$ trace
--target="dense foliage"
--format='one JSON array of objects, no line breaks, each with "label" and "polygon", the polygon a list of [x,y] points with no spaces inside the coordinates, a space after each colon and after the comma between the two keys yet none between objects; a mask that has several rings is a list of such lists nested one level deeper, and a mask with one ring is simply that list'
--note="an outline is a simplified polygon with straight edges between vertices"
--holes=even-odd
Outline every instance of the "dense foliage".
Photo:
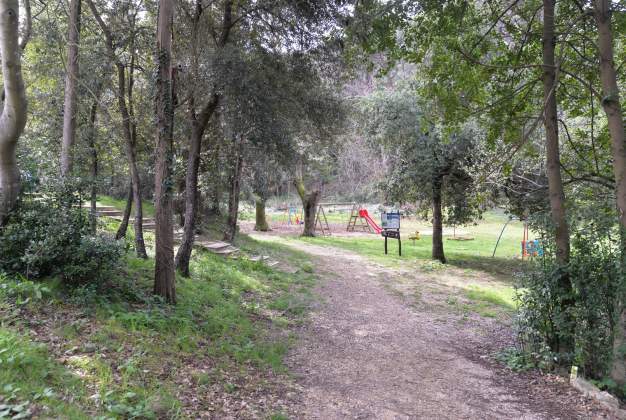
[{"label": "dense foliage", "polygon": [[118,242],[111,236],[105,233],[92,234],[88,211],[82,207],[83,197],[75,191],[75,185],[60,184],[46,187],[44,192],[34,195],[25,196],[7,223],[0,232],[0,271],[21,275],[28,279],[36,279],[48,276],[58,276],[71,284],[98,283],[117,265],[124,251],[124,244]]}]

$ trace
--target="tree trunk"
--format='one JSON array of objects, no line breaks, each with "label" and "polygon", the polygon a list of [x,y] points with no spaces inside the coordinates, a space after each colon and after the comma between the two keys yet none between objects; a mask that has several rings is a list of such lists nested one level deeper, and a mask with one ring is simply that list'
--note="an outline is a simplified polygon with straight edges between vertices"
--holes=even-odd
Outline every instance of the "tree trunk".
[{"label": "tree trunk", "polygon": [[[594,15],[598,32],[599,66],[603,97],[601,103],[607,117],[608,127],[611,139],[616,198],[622,232],[622,274],[626,273],[626,249],[623,238],[626,237],[626,136],[624,126],[625,122],[621,105],[614,59],[613,40],[611,21],[610,0],[594,0]],[[619,295],[617,305],[618,322],[614,336],[614,343],[613,360],[611,368],[611,378],[621,385],[626,384],[626,315],[624,305],[626,297]],[[619,285],[619,290],[623,290],[623,285]]]},{"label": "tree trunk", "polygon": [[432,248],[432,259],[438,260],[442,263],[446,263],[446,260],[444,252],[443,239],[443,228],[442,205],[442,184],[443,180],[439,175],[433,181],[432,191],[433,221]]},{"label": "tree trunk", "polygon": [[132,179],[129,183],[127,198],[122,220],[120,225],[116,233],[115,239],[118,240],[125,237],[126,235],[130,217],[134,195],[133,190],[133,184]]},{"label": "tree trunk", "polygon": [[21,50],[18,44],[19,30],[19,5],[17,0],[0,0],[0,16],[2,16],[2,23],[0,27],[0,51],[5,98],[0,119],[0,227],[5,224],[9,214],[14,208],[18,198],[20,185],[19,172],[17,165],[16,154],[17,143],[24,129],[27,118],[27,105],[24,84],[21,71]]},{"label": "tree trunk", "polygon": [[[185,197],[184,216],[180,216],[184,227],[182,240],[175,259],[176,268],[184,276],[189,277],[189,267],[195,236],[196,217],[198,212],[198,174],[200,162],[200,155],[203,136],[209,121],[218,103],[218,95],[212,95],[198,115],[196,111],[195,92],[191,91],[188,117],[189,116],[191,131],[187,160],[187,170],[185,180]],[[193,79],[197,78],[199,73],[198,58],[198,28],[203,9],[201,2],[197,0],[192,27],[192,37],[191,41],[192,59],[191,73]]]},{"label": "tree trunk", "polygon": [[97,229],[97,216],[96,212],[97,204],[97,189],[98,167],[98,154],[96,142],[96,130],[95,126],[97,114],[98,100],[96,99],[92,104],[90,111],[89,127],[88,132],[88,140],[91,157],[91,181],[90,214],[90,224],[92,234],[95,234]]},{"label": "tree trunk", "polygon": [[241,142],[241,139],[237,148],[234,165],[231,177],[229,196],[228,211],[226,230],[224,234],[224,240],[230,242],[234,240],[236,233],[238,213],[241,177],[243,164],[243,156]]},{"label": "tree trunk", "polygon": [[166,301],[172,303],[176,302],[175,285],[175,274],[173,244],[173,209],[172,172],[173,150],[173,110],[171,59],[172,27],[174,5],[172,0],[159,0],[159,7],[157,23],[157,30],[156,61],[158,65],[158,71],[156,83],[156,110],[157,122],[156,145],[155,193],[156,247],[154,293],[160,296]]},{"label": "tree trunk", "polygon": [[206,114],[202,113],[199,121],[195,115],[195,110],[191,110],[190,114],[192,126],[188,156],[187,170],[185,184],[185,203],[184,228],[182,241],[175,258],[176,267],[180,273],[187,277],[189,276],[189,265],[195,237],[196,216],[198,211],[198,174],[200,162],[200,155],[202,140],[207,123],[217,104],[217,99],[214,105]]},{"label": "tree trunk", "polygon": [[316,189],[310,192],[307,192],[302,179],[296,179],[294,182],[296,189],[301,199],[303,205],[304,219],[304,227],[302,236],[309,237],[315,237],[315,223],[316,211],[321,192]]},{"label": "tree trunk", "polygon": [[555,275],[559,276],[558,283],[559,290],[557,291],[560,302],[559,310],[563,315],[564,322],[561,330],[557,332],[557,341],[553,350],[564,353],[571,352],[574,345],[571,334],[574,322],[569,312],[570,308],[573,304],[572,288],[569,276],[566,271],[570,256],[570,245],[569,230],[566,218],[565,199],[561,174],[557,117],[557,109],[556,92],[557,88],[555,54],[556,37],[555,32],[555,0],[544,0],[543,54],[544,114],[544,123],[546,135],[546,167],[551,214],[554,228],[556,251],[556,262],[560,269]]},{"label": "tree trunk", "polygon": [[125,142],[125,151],[127,156],[130,172],[130,176],[132,181],[133,199],[135,210],[134,222],[135,238],[135,246],[137,255],[141,258],[147,258],[143,233],[143,215],[141,191],[141,182],[139,172],[137,165],[136,150],[136,142],[132,134],[132,130],[131,119],[128,110],[125,96],[126,92],[125,86],[126,80],[124,66],[120,63],[116,64],[118,75],[118,102],[122,119],[123,130]]},{"label": "tree trunk", "polygon": [[266,201],[260,197],[256,197],[255,202],[256,209],[255,228],[253,228],[257,231],[267,232],[267,231],[271,230],[267,221],[266,214]]},{"label": "tree trunk", "polygon": [[65,81],[65,91],[63,125],[63,135],[61,153],[61,174],[64,178],[69,175],[72,169],[73,163],[73,147],[75,143],[76,133],[77,97],[77,89],[79,74],[79,51],[81,16],[81,0],[70,0],[70,12],[68,24],[68,38],[67,69]]},{"label": "tree trunk", "polygon": [[[137,255],[142,258],[147,258],[143,236],[143,222],[141,192],[141,183],[136,161],[136,145],[135,126],[126,101],[126,83],[125,64],[119,60],[115,53],[115,46],[111,31],[102,18],[92,0],[86,0],[98,24],[103,31],[110,60],[114,63],[118,74],[118,86],[117,97],[122,119],[122,125],[125,143],[125,152],[127,156],[132,184],[135,209],[134,230],[135,228],[135,246]],[[132,101],[132,83],[133,77],[131,73],[129,80],[129,88],[128,97]],[[131,55],[131,63],[134,63],[134,48]],[[131,71],[134,70],[131,64]],[[132,113],[132,103],[130,107]]]}]

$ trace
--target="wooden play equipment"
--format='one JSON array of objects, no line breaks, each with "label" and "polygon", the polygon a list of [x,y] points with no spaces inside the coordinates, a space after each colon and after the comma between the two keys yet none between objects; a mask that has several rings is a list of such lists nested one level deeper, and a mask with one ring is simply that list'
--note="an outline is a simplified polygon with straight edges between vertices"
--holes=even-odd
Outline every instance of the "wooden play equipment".
[{"label": "wooden play equipment", "polygon": [[351,212],[347,227],[347,232],[352,232],[359,231],[371,233],[380,233],[380,228],[376,229],[370,223],[371,218],[366,210],[361,205],[354,203],[352,206]]},{"label": "wooden play equipment", "polygon": [[316,233],[319,232],[324,236],[330,236],[331,234],[330,229],[324,209],[324,204],[319,204],[317,209],[314,227],[314,230]]}]

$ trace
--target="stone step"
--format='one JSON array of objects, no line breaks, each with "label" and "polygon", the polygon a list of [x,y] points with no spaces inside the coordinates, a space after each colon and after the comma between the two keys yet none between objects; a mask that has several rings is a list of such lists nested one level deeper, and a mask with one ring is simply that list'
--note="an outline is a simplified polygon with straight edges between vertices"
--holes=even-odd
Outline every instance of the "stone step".
[{"label": "stone step", "polygon": [[123,213],[121,211],[115,210],[97,210],[96,212],[97,216],[101,216],[110,217],[121,216]]},{"label": "stone step", "polygon": [[211,251],[219,251],[217,250],[225,249],[233,246],[229,243],[220,241],[217,241],[213,242],[198,242],[198,245]]},{"label": "stone step", "polygon": [[[155,223],[155,219],[151,218],[143,218],[142,221],[145,224],[150,224],[150,223],[154,224]],[[117,216],[113,216],[112,219],[116,220],[121,222],[123,219],[123,214],[121,214]],[[129,224],[133,224],[134,222],[134,217],[130,217],[129,220]]]},{"label": "stone step", "polygon": [[250,260],[248,261],[257,262],[262,262],[268,266],[269,267],[273,267],[279,264],[279,261],[271,260],[270,261],[270,256],[264,255],[255,255],[257,256],[252,256],[246,259]]},{"label": "stone step", "polygon": [[[119,211],[116,207],[110,206],[103,206],[98,205],[96,206],[96,210],[97,212],[106,211]],[[84,203],[82,207],[86,209],[91,209],[91,207],[90,203]]]},{"label": "stone step", "polygon": [[229,246],[229,247],[211,251],[212,252],[219,255],[228,256],[239,252],[239,249]]}]

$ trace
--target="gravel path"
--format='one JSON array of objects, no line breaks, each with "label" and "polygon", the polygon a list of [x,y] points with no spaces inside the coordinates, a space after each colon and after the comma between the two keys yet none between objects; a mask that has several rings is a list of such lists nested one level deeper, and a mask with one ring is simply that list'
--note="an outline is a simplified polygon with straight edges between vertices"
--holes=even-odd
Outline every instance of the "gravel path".
[{"label": "gravel path", "polygon": [[606,418],[594,406],[561,383],[550,383],[534,374],[519,375],[502,368],[497,368],[489,355],[485,355],[481,343],[490,340],[489,336],[458,322],[441,322],[442,314],[408,306],[384,287],[384,282],[397,273],[370,262],[359,255],[335,248],[318,246],[290,240],[287,244],[313,256],[317,272],[322,278],[317,290],[321,303],[313,311],[310,322],[301,332],[300,342],[290,356],[288,362],[304,391],[301,410],[302,418],[321,419],[540,419]]}]

